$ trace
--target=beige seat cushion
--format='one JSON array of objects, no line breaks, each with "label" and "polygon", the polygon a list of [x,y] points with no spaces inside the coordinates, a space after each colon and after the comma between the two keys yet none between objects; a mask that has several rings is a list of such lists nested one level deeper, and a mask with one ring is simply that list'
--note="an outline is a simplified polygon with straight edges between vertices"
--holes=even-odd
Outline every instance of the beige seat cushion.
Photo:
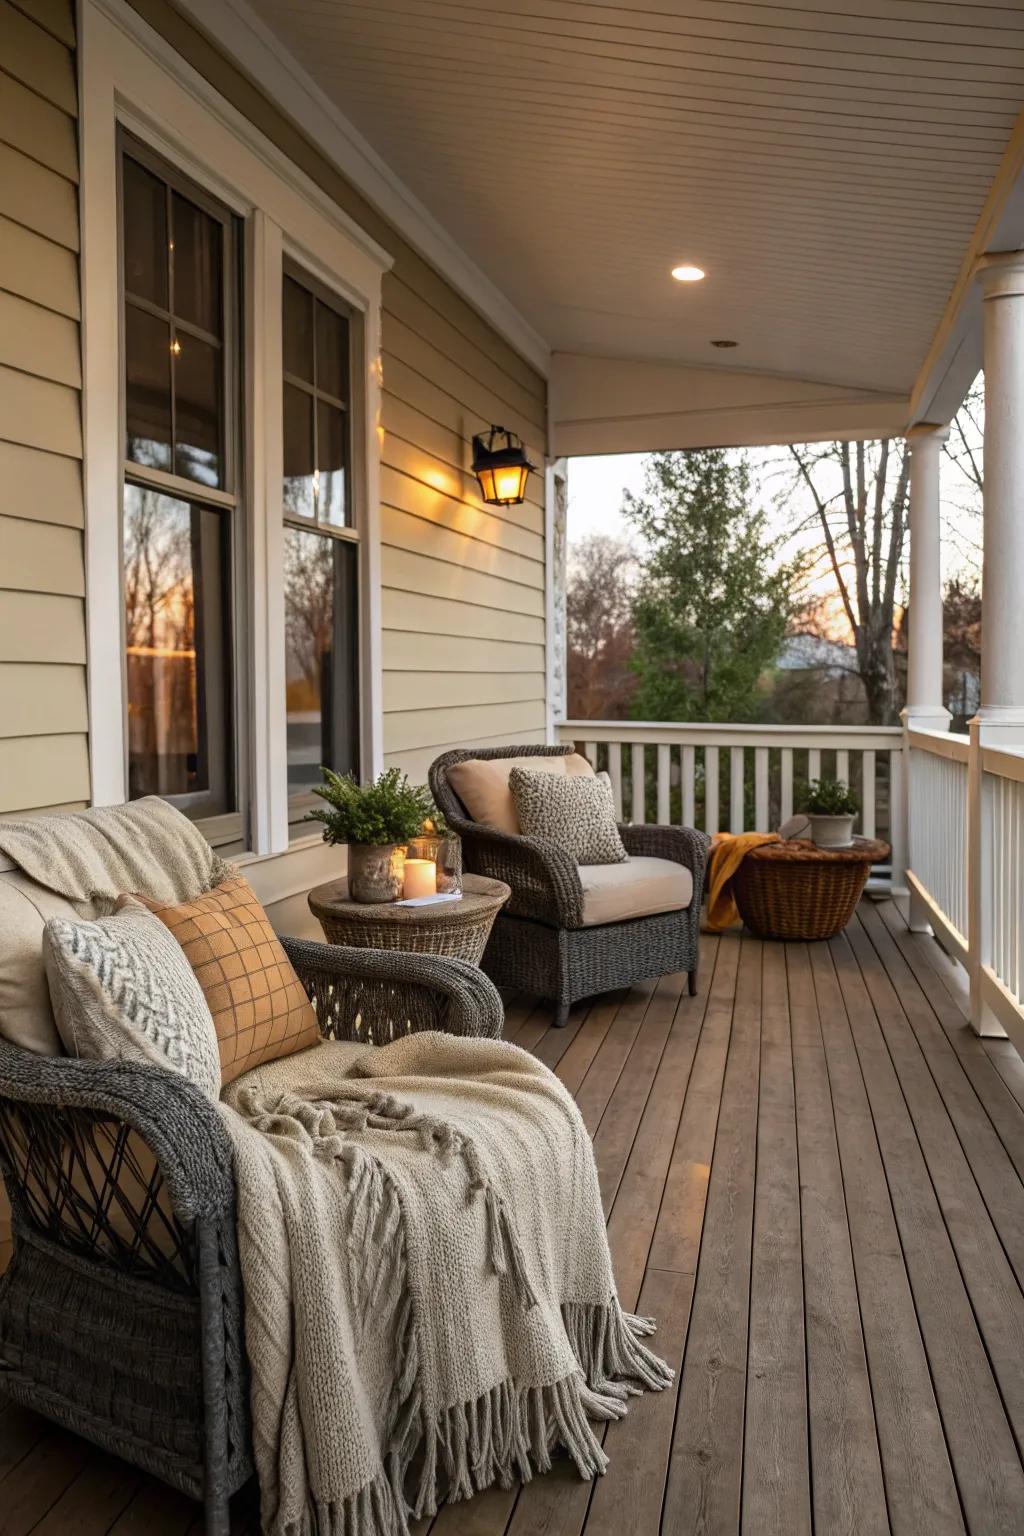
[{"label": "beige seat cushion", "polygon": [[583,921],[585,926],[601,925],[689,907],[693,894],[692,873],[684,865],[654,857],[630,857],[627,863],[579,866],[579,873],[584,896]]},{"label": "beige seat cushion", "polygon": [[593,775],[594,770],[586,758],[574,753],[566,757],[527,756],[490,759],[468,759],[447,769],[448,781],[474,821],[490,825],[507,834],[519,835],[521,828],[509,784],[510,771],[516,767],[535,772],[545,772],[558,775]]},{"label": "beige seat cushion", "polygon": [[0,1037],[40,1055],[61,1055],[62,1049],[48,990],[42,947],[45,922],[52,917],[91,918],[99,915],[92,901],[71,901],[37,884],[21,871],[0,871]]}]

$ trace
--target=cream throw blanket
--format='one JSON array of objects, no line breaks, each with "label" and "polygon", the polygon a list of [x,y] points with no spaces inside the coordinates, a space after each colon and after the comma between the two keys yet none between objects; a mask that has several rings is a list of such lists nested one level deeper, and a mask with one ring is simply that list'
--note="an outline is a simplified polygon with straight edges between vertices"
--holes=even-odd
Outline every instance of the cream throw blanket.
[{"label": "cream throw blanket", "polygon": [[378,1048],[332,1042],[255,1069],[227,1087],[220,1106],[235,1148],[240,1259],[244,1285],[254,1444],[264,1529],[276,1536],[389,1536],[407,1532],[410,1517],[433,1514],[439,1502],[548,1469],[555,1446],[564,1446],[586,1479],[608,1464],[588,1419],[620,1418],[632,1393],[667,1386],[673,1373],[640,1342],[654,1324],[622,1313],[616,1296],[591,1143],[571,1097],[544,1064],[508,1042],[456,1039],[430,1031]]},{"label": "cream throw blanket", "polygon": [[123,892],[139,892],[159,901],[180,902],[192,899],[233,873],[232,867],[216,854],[197,827],[172,805],[152,795],[123,805],[67,813],[58,813],[15,821],[0,821],[0,851],[38,884],[72,900],[97,899],[111,903]]}]

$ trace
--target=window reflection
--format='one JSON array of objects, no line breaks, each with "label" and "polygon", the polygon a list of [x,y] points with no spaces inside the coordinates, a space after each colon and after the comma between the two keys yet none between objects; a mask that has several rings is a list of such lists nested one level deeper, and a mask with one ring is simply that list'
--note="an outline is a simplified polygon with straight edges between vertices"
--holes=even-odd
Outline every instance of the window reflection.
[{"label": "window reflection", "polygon": [[229,809],[228,770],[229,725],[225,676],[226,651],[221,590],[227,566],[227,524],[223,514],[130,483],[125,485],[123,527],[128,716],[129,796],[211,793],[214,810]]},{"label": "window reflection", "polygon": [[320,779],[320,766],[327,765],[339,772],[358,771],[358,679],[356,667],[356,601],[357,545],[312,531],[285,528],[286,689],[288,790],[290,795],[307,793]]}]

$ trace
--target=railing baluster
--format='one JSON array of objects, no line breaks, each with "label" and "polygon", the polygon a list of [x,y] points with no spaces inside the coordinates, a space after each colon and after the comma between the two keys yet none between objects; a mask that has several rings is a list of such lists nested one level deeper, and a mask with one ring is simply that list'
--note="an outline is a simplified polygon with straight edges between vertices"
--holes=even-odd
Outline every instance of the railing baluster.
[{"label": "railing baluster", "polygon": [[780,752],[780,825],[790,819],[793,814],[793,748],[783,746]]},{"label": "railing baluster", "polygon": [[769,830],[769,750],[758,746],[755,750],[755,813],[754,830],[765,832]]},{"label": "railing baluster", "polygon": [[709,745],[705,750],[705,831],[714,835],[719,829],[719,748]]},{"label": "railing baluster", "polygon": [[862,834],[865,838],[874,839],[876,835],[876,788],[875,784],[876,764],[876,753],[869,749],[862,753],[862,811],[861,826]]},{"label": "railing baluster", "polygon": [[[735,725],[719,723],[658,723],[579,720],[559,724],[559,740],[578,743],[594,767],[608,770],[618,817],[640,821],[655,817],[659,823],[701,824],[713,834],[723,825],[738,833],[750,827],[765,830],[792,817],[797,801],[797,783],[821,775],[823,762],[856,787],[863,796],[859,830],[869,837],[888,830],[895,844],[894,864],[898,867],[906,841],[900,829],[899,772],[904,737],[899,727],[826,727]],[[939,763],[930,781],[916,796],[929,827],[954,825],[966,812],[965,788],[956,779],[938,775],[962,762],[959,751],[935,747],[920,754]],[[952,921],[967,921],[958,907],[964,861],[956,841],[941,849],[933,836],[928,879],[943,887]],[[884,826],[885,778],[878,758],[883,752],[891,772],[891,828]],[[725,773],[721,754],[729,753],[729,773]],[[698,772],[703,780],[703,791],[698,790]],[[924,881],[924,868],[914,871]]]},{"label": "railing baluster", "polygon": [[744,774],[744,749],[740,747],[730,747],[730,830],[734,833],[744,832],[745,811]]},{"label": "railing baluster", "polygon": [[633,743],[631,749],[632,803],[632,819],[635,824],[643,824],[646,820],[646,808],[645,749],[643,744]]},{"label": "railing baluster", "polygon": [[657,748],[657,822],[662,825],[671,823],[671,749],[668,744],[660,743]]},{"label": "railing baluster", "polygon": [[696,816],[695,809],[695,775],[696,769],[695,746],[687,744],[681,749],[682,817],[682,825],[691,827],[695,825]]},{"label": "railing baluster", "polygon": [[623,815],[622,784],[621,742],[609,742],[608,747],[608,771],[612,786],[615,811],[617,818],[621,820]]}]

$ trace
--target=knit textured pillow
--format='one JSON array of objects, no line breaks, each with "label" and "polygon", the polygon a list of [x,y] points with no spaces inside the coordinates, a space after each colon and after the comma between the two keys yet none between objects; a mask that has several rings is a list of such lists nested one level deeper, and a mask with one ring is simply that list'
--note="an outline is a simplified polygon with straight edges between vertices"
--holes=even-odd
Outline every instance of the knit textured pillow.
[{"label": "knit textured pillow", "polygon": [[171,906],[140,898],[159,917],[179,943],[204,994],[213,1019],[219,1048],[222,1085],[230,1082],[254,1066],[318,1045],[321,1037],[314,1009],[258,898],[243,877],[233,877],[193,901]]},{"label": "knit textured pillow", "polygon": [[611,783],[606,772],[591,776],[561,777],[514,768],[509,775],[509,784],[523,834],[544,839],[557,845],[570,854],[578,865],[625,863],[629,857],[618,833]]},{"label": "knit textured pillow", "polygon": [[140,905],[89,922],[54,916],[44,925],[43,956],[57,1029],[68,1054],[91,1060],[125,1059],[156,1064],[179,1071],[215,1101],[220,1090],[220,1067],[214,1023],[202,991],[181,950],[164,925]]}]

